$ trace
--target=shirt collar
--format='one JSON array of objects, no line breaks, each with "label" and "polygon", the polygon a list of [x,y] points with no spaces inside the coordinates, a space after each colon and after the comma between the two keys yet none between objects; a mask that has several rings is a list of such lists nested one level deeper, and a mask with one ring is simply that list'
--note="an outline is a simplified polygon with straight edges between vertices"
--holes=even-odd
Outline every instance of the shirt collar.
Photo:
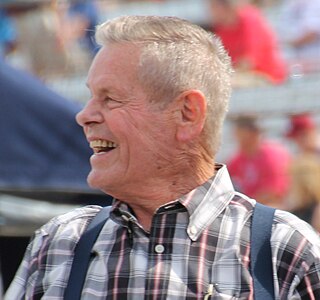
[{"label": "shirt collar", "polygon": [[[158,214],[165,211],[181,209],[181,204],[187,211],[189,215],[189,223],[187,229],[187,234],[191,240],[196,241],[203,231],[206,228],[217,218],[229,203],[233,197],[234,193],[234,189],[226,166],[222,164],[216,164],[215,167],[216,172],[214,176],[204,183],[180,198],[164,205],[157,210]],[[119,223],[119,217],[126,215],[126,216],[131,218],[131,221],[136,221],[136,219],[133,215],[133,212],[128,205],[115,199],[112,210],[117,217]],[[122,217],[122,225],[126,226],[124,220]]]},{"label": "shirt collar", "polygon": [[186,207],[189,214],[189,222],[187,232],[191,240],[196,241],[205,228],[206,228],[222,213],[233,197],[234,193],[234,188],[226,166],[221,164],[216,164],[216,174],[210,179],[202,185],[193,190],[178,200]]}]

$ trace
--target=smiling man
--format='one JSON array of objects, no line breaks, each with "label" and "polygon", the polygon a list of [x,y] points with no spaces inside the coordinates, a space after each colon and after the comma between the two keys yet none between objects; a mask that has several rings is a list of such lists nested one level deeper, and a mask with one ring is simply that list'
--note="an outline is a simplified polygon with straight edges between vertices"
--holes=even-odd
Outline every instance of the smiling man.
[{"label": "smiling man", "polygon": [[[149,66],[155,58],[149,57],[151,50],[142,50],[143,45],[125,42],[107,43],[97,56],[91,67],[88,78],[88,83],[92,96],[86,107],[77,116],[78,123],[83,126],[87,138],[94,151],[91,161],[92,170],[89,175],[88,180],[91,186],[98,188],[129,204],[134,211],[137,218],[148,232],[151,226],[151,217],[159,206],[176,199],[185,194],[207,181],[214,174],[214,162],[211,158],[213,154],[203,134],[205,124],[207,105],[203,91],[187,87],[176,91],[165,82],[166,87],[158,87],[161,75],[165,81],[168,74],[160,74],[147,86],[148,72],[156,72],[155,66]],[[166,46],[159,44],[153,53],[158,52],[159,60],[164,59],[161,47]],[[160,94],[159,88],[173,90],[168,92],[164,91]],[[221,51],[220,56],[224,54],[217,44],[215,51]],[[223,116],[219,116],[217,121],[219,127]],[[228,79],[230,71],[226,70],[224,76]],[[192,172],[192,165],[198,168],[197,172]],[[177,72],[166,68],[165,72]],[[229,92],[228,84],[225,88],[225,93]],[[192,148],[196,155],[189,153]],[[177,21],[171,20],[172,26]],[[227,109],[225,101],[223,110]],[[210,60],[205,56],[202,60]],[[170,85],[178,85],[177,81]],[[171,43],[172,49],[175,44]],[[193,50],[197,51],[195,45]]]},{"label": "smiling man", "polygon": [[[92,255],[81,291],[81,299],[253,299],[253,288],[250,270],[250,242],[252,214],[256,201],[234,191],[226,166],[215,163],[214,159],[219,145],[222,126],[231,93],[230,81],[231,73],[230,61],[219,40],[199,27],[177,18],[159,17],[121,17],[103,24],[97,28],[96,38],[101,47],[89,71],[87,84],[91,92],[91,98],[77,117],[93,150],[91,161],[92,169],[87,179],[90,185],[112,195],[115,199],[101,231],[91,250]],[[54,219],[37,231],[27,250],[25,257],[5,299],[64,299],[77,242],[101,207],[88,206]],[[317,234],[306,224],[286,212],[276,211],[271,236],[273,280],[276,299],[318,299],[320,295],[320,244]]]}]

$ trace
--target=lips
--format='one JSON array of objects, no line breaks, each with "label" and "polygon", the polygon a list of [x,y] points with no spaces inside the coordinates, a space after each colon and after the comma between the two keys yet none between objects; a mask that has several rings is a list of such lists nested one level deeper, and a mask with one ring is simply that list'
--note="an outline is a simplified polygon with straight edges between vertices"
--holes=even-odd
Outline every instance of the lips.
[{"label": "lips", "polygon": [[93,150],[95,154],[100,153],[108,152],[118,147],[119,146],[115,143],[111,141],[98,139],[99,140],[96,140],[90,141],[90,146]]}]

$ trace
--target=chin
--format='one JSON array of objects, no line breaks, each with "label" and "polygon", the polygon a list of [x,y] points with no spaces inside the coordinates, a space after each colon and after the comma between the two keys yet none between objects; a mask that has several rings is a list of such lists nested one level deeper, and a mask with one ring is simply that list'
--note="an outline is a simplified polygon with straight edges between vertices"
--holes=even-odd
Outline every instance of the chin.
[{"label": "chin", "polygon": [[115,189],[116,185],[117,187],[118,185],[114,179],[114,177],[106,174],[98,174],[97,172],[93,171],[91,171],[88,176],[87,181],[88,183],[91,188],[100,190],[105,193],[110,195],[113,196],[110,192]]},{"label": "chin", "polygon": [[87,181],[90,187],[96,189],[102,189],[103,185],[103,181],[105,181],[105,176],[100,175],[93,171],[91,171],[88,176],[87,179]]}]

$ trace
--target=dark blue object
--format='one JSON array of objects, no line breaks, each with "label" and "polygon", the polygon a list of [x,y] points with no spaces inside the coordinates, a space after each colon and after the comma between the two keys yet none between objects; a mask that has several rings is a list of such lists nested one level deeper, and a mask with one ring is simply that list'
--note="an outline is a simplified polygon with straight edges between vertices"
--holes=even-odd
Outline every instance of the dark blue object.
[{"label": "dark blue object", "polygon": [[87,184],[86,178],[90,169],[89,158],[92,153],[84,136],[82,129],[75,123],[75,115],[81,109],[80,105],[62,97],[47,88],[39,81],[30,75],[14,69],[0,59],[0,137],[1,141],[0,154],[0,190],[12,189],[16,190],[23,189],[42,189],[68,191],[79,191],[88,192],[92,191]]},{"label": "dark blue object", "polygon": [[110,210],[110,206],[102,208],[98,214],[94,218],[85,231],[82,235],[77,245],[76,246],[75,253],[70,274],[68,284],[65,291],[64,300],[76,300],[81,299],[81,295],[87,272],[91,256],[91,250],[96,240],[106,221],[109,217]]},{"label": "dark blue object", "polygon": [[270,240],[271,239],[272,227],[275,210],[276,209],[257,203],[256,204],[253,214],[251,233],[251,250],[250,254],[251,268],[251,274],[253,278],[254,295],[254,299],[259,300],[271,300],[275,299],[274,292],[272,258],[272,254]]}]

